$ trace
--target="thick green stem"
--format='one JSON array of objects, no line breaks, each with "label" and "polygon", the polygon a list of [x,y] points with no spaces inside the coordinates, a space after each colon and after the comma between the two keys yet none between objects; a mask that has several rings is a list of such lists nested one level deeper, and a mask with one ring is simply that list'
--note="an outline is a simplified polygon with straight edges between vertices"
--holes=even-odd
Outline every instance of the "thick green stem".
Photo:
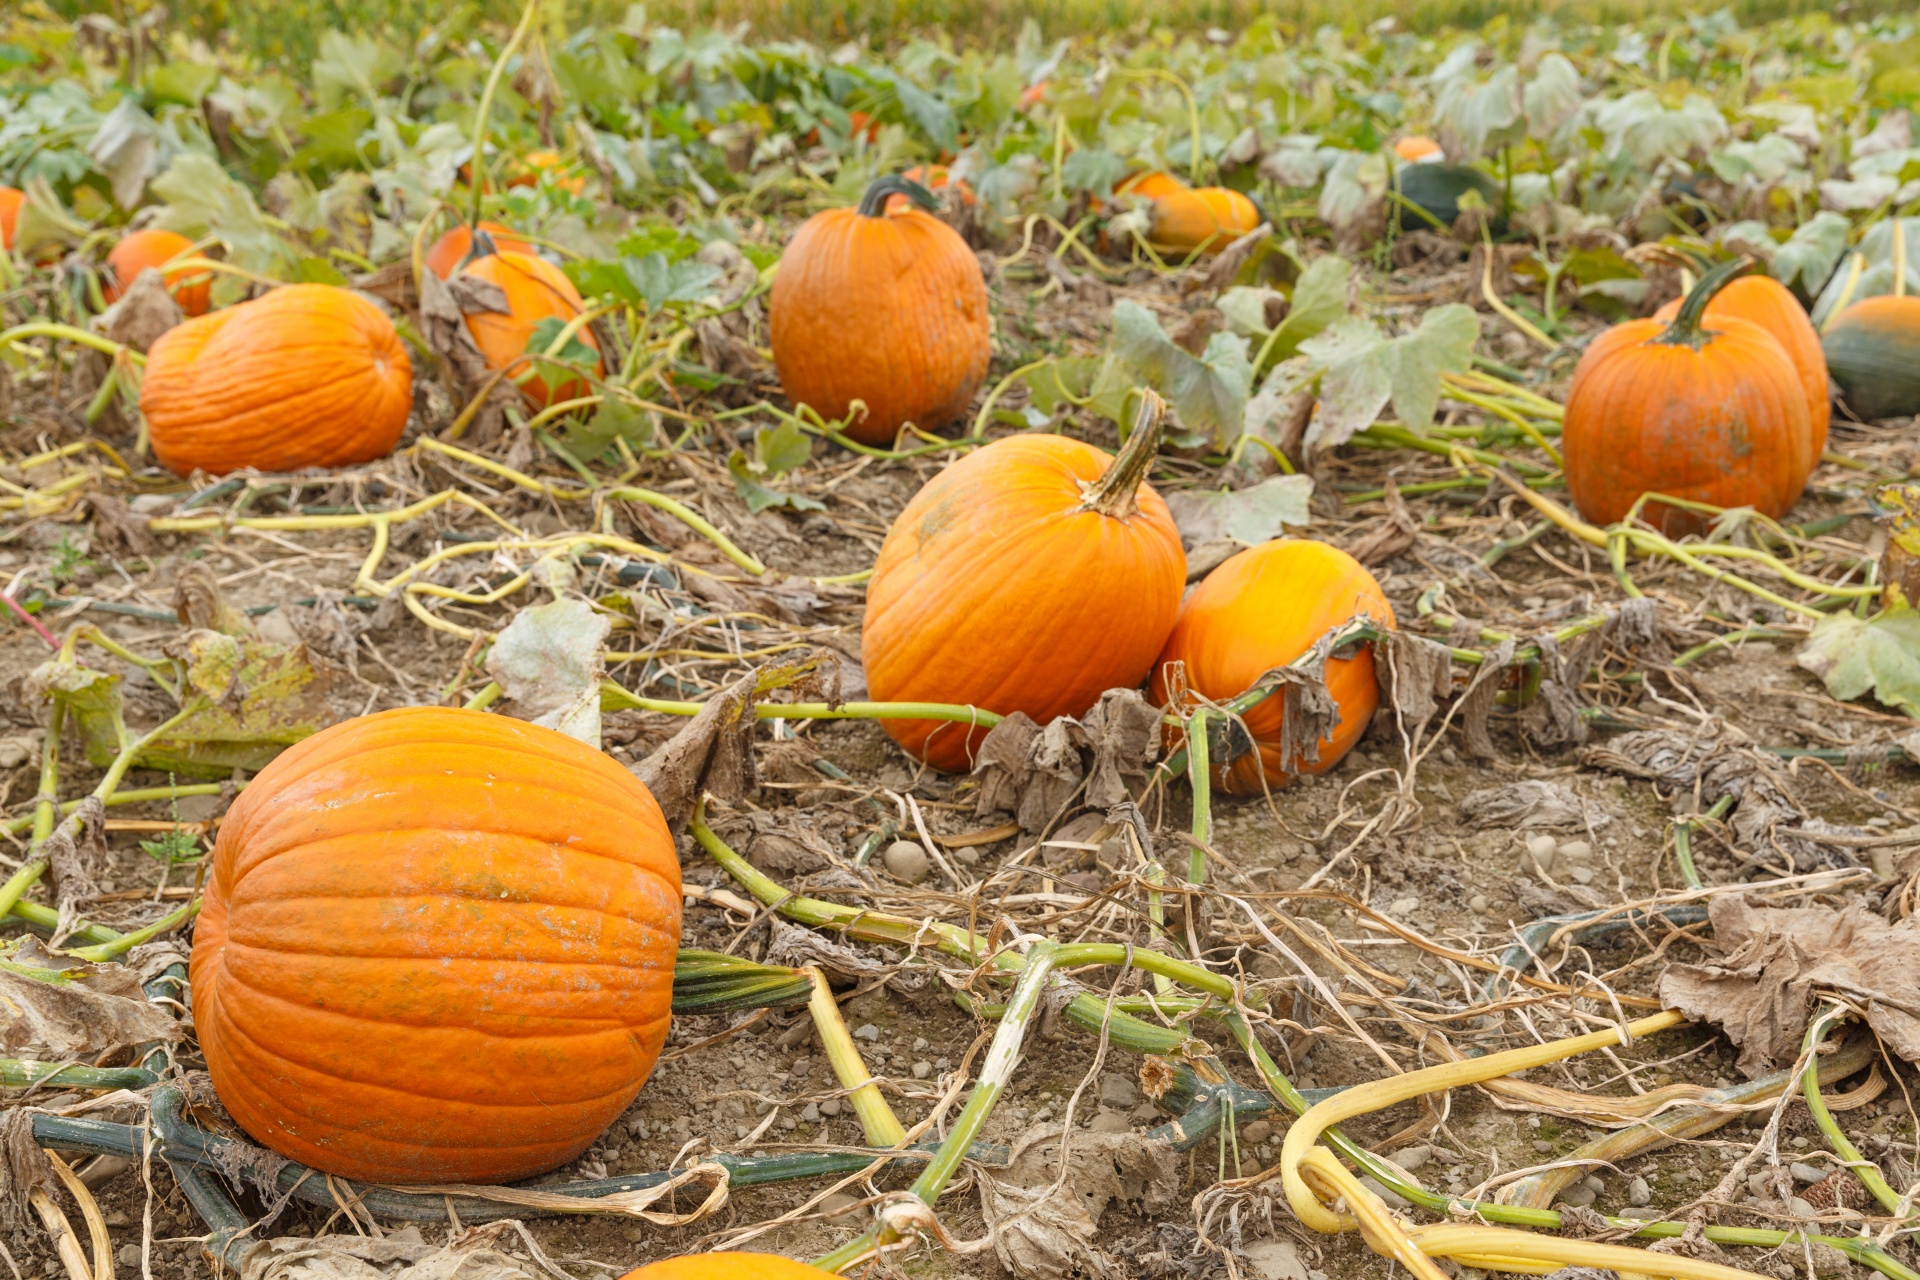
[{"label": "thick green stem", "polygon": [[68,950],[67,954],[92,963],[104,963],[151,939],[178,927],[196,915],[201,907],[201,900],[197,898],[153,923],[109,941],[82,948]]},{"label": "thick green stem", "polygon": [[809,1009],[828,1061],[842,1087],[849,1090],[848,1099],[861,1123],[868,1145],[883,1148],[896,1148],[906,1140],[906,1132],[874,1082],[846,1026],[824,974],[817,968],[808,969],[812,986]]},{"label": "thick green stem", "polygon": [[938,199],[924,185],[896,174],[888,174],[880,177],[870,184],[858,206],[858,212],[862,217],[876,218],[884,215],[889,200],[894,195],[903,195],[927,211],[937,211],[940,207]]},{"label": "thick green stem", "polygon": [[667,495],[649,489],[634,487],[612,489],[602,496],[606,500],[628,500],[651,506],[672,516],[710,542],[740,568],[757,577],[767,573],[766,565],[739,547],[717,528],[690,508]]},{"label": "thick green stem", "polygon": [[1127,519],[1138,512],[1138,489],[1148,473],[1160,443],[1165,410],[1165,403],[1153,390],[1142,388],[1139,393],[1141,400],[1131,431],[1119,454],[1098,479],[1086,487],[1082,507],[1116,519]]},{"label": "thick green stem", "polygon": [[[1888,1184],[1878,1168],[1861,1154],[1835,1120],[1825,1102],[1820,1090],[1819,1053],[1807,1052],[1807,1063],[1801,1081],[1803,1097],[1816,1124],[1827,1138],[1835,1154],[1851,1168],[1861,1183],[1890,1214],[1898,1218],[1913,1214],[1913,1206]],[[1830,1008],[1809,1029],[1806,1040],[1809,1049],[1816,1049],[1829,1027],[1843,1016],[1843,1011]]]},{"label": "thick green stem", "polygon": [[1695,824],[1719,820],[1731,807],[1734,797],[1729,794],[1722,796],[1704,813],[1677,820],[1674,824],[1674,852],[1682,876],[1689,888],[1700,889],[1703,885],[1692,856],[1691,837]]},{"label": "thick green stem", "polygon": [[1203,708],[1195,710],[1189,720],[1187,730],[1188,769],[1192,798],[1192,832],[1195,846],[1190,850],[1187,882],[1191,885],[1201,885],[1206,881],[1206,849],[1211,837],[1211,822],[1209,745],[1207,739],[1207,710]]},{"label": "thick green stem", "polygon": [[1701,328],[1705,309],[1719,290],[1751,265],[1751,259],[1741,256],[1719,265],[1703,274],[1683,302],[1674,321],[1652,341],[1662,345],[1682,345],[1698,349],[1707,342],[1710,335]]},{"label": "thick green stem", "polygon": [[526,37],[539,10],[540,0],[527,0],[517,25],[492,67],[475,115],[470,173],[472,189],[469,226],[477,228],[481,219],[482,199],[486,186],[484,150],[490,114],[497,91],[508,63]]}]

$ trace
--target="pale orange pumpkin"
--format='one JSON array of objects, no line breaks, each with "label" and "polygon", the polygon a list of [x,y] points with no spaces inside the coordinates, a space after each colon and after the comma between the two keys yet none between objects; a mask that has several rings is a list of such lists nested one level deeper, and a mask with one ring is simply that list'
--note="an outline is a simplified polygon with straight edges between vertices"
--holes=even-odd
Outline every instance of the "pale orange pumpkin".
[{"label": "pale orange pumpkin", "polygon": [[[461,223],[444,233],[423,253],[423,265],[441,279],[447,279],[467,260],[474,244],[473,230]],[[487,233],[496,252],[534,253],[534,247],[502,224],[482,220],[478,228]]]},{"label": "pale orange pumpkin", "polygon": [[0,186],[0,251],[10,251],[14,240],[19,214],[25,202],[25,193],[17,188]]},{"label": "pale orange pumpkin", "polygon": [[[1184,673],[1179,687],[1188,695],[1174,710],[1185,716],[1200,699],[1221,704],[1250,689],[1263,674],[1297,659],[1326,633],[1363,615],[1385,627],[1394,627],[1394,613],[1374,577],[1346,551],[1312,540],[1283,538],[1240,552],[1216,567],[1188,596],[1156,666],[1151,695],[1157,705],[1167,706],[1174,697],[1176,664]],[[1325,669],[1326,685],[1339,710],[1339,722],[1318,744],[1315,759],[1289,758],[1284,745],[1284,696],[1271,696],[1244,713],[1244,725],[1256,748],[1232,762],[1214,762],[1214,783],[1232,794],[1253,795],[1288,784],[1297,776],[1319,774],[1339,763],[1365,732],[1379,703],[1372,648],[1364,645],[1349,656],[1329,659]]]},{"label": "pale orange pumpkin", "polygon": [[[192,250],[193,242],[177,232],[159,228],[150,228],[132,233],[122,239],[109,254],[101,283],[103,296],[108,303],[116,301],[143,269],[160,267]],[[211,282],[204,273],[190,269],[174,269],[163,274],[163,279],[183,314],[189,317],[204,315],[209,310]],[[196,275],[202,278],[191,283],[181,283]]]},{"label": "pale orange pumpkin", "polygon": [[[520,380],[519,374],[532,366],[527,356],[528,343],[541,320],[552,317],[568,323],[580,315],[585,303],[571,281],[557,267],[532,254],[502,251],[471,259],[460,273],[499,286],[510,308],[506,313],[480,310],[466,312],[466,326],[492,369],[509,371],[528,400],[540,407],[589,395],[588,382],[571,377],[550,388],[551,368]],[[588,327],[578,331],[580,340],[598,352],[598,341]],[[604,363],[596,358],[595,373],[604,371]]]},{"label": "pale orange pumpkin", "polygon": [[1179,254],[1214,253],[1261,225],[1259,210],[1247,196],[1228,188],[1208,187],[1174,192],[1154,199],[1148,240],[1158,252]]}]

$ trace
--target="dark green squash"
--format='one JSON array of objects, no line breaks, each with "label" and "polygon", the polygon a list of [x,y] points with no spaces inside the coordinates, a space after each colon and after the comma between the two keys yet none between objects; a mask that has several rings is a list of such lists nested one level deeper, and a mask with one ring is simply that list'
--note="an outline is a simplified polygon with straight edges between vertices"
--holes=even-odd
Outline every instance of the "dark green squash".
[{"label": "dark green squash", "polygon": [[[1451,229],[1460,214],[1460,201],[1470,191],[1478,194],[1494,215],[1496,231],[1505,222],[1505,213],[1500,188],[1489,176],[1476,168],[1438,164],[1417,164],[1399,166],[1394,176],[1401,198],[1427,213],[1444,228]],[[1421,214],[1396,203],[1395,213],[1402,230],[1435,229]]]},{"label": "dark green squash", "polygon": [[1883,295],[1862,300],[1840,311],[1821,340],[1831,375],[1840,388],[1845,402],[1855,415],[1865,421],[1920,414],[1920,296]]}]

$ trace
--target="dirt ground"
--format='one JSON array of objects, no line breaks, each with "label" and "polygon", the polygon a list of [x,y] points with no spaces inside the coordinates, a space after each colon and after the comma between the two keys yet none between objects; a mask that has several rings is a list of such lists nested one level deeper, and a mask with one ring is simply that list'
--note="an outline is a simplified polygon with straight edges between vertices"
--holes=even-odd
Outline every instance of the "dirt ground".
[{"label": "dirt ground", "polygon": [[[1605,999],[1487,995],[1488,975],[1449,957],[1497,957],[1530,920],[1670,896],[1681,885],[1669,824],[1715,800],[1632,774],[1605,752],[1621,735],[1652,732],[1680,748],[1830,748],[1846,760],[1768,758],[1772,778],[1807,819],[1885,840],[1752,844],[1721,821],[1701,825],[1692,846],[1705,885],[1759,884],[1860,867],[1792,901],[1877,903],[1897,897],[1920,843],[1920,777],[1885,751],[1911,724],[1868,703],[1841,704],[1793,660],[1800,635],[1755,640],[1675,666],[1676,655],[1734,627],[1794,623],[1779,610],[1668,562],[1635,565],[1658,622],[1648,637],[1610,633],[1568,677],[1570,704],[1606,712],[1557,725],[1533,707],[1491,706],[1479,755],[1457,704],[1444,732],[1429,724],[1415,763],[1390,712],[1340,765],[1266,798],[1213,797],[1215,878],[1269,926],[1284,913],[1318,986],[1271,946],[1248,912],[1216,899],[1200,940],[1209,966],[1246,977],[1294,1012],[1267,1037],[1301,1088],[1351,1085],[1435,1060],[1409,1028],[1429,1026],[1463,1053],[1552,1038],[1615,1021]],[[883,853],[857,867],[862,844],[912,796],[935,839],[1007,827],[1007,815],[976,813],[977,781],[919,769],[871,722],[759,730],[760,790],[715,817],[720,835],[789,887],[911,916],[1145,943],[1138,867],[1090,840],[1102,821],[1069,805],[1039,833],[945,846],[958,878],[901,879]],[[425,627],[402,609],[352,604],[368,530],[127,535],[101,513],[168,514],[193,490],[149,467],[128,480],[89,481],[87,502],[0,527],[0,581],[61,563],[56,593],[79,604],[40,615],[56,634],[84,621],[135,653],[160,653],[182,630],[171,615],[184,573],[205,571],[264,638],[307,645],[345,714],[468,697],[487,682],[464,639]],[[646,693],[699,698],[774,645],[826,646],[857,672],[862,590],[809,581],[865,569],[893,517],[943,457],[881,462],[822,447],[792,487],[825,504],[822,512],[746,511],[715,447],[648,461],[636,480],[688,503],[775,571],[700,598],[683,585],[622,585],[612,564],[578,566],[573,592],[627,602],[609,645],[678,649],[646,667]],[[803,1011],[679,1018],[662,1061],[636,1102],[587,1155],[543,1182],[663,1169],[709,1152],[756,1153],[862,1144]],[[1531,641],[1575,619],[1620,611],[1626,598],[1602,554],[1551,528],[1485,565],[1496,542],[1525,538],[1539,519],[1498,487],[1409,495],[1410,528],[1373,566],[1404,630],[1490,651],[1483,628]],[[1285,1124],[1256,1117],[1180,1156],[1173,1180],[1105,1205],[1087,1273],[1367,1280],[1396,1273],[1354,1236],[1320,1237],[1297,1223],[1271,1178]],[[531,1237],[562,1272],[584,1278],[723,1243],[814,1257],[862,1230],[869,1202],[905,1186],[911,1167],[846,1187],[800,1214],[828,1181],[737,1188],[717,1215],[672,1228],[607,1217],[530,1221]],[[1468,1088],[1428,1107],[1409,1102],[1349,1124],[1348,1133],[1433,1189],[1462,1196],[1571,1151],[1599,1130]],[[896,953],[877,977],[834,977],[859,1047],[909,1128],[929,1112],[977,1057],[992,1026],[956,1006],[946,981]],[[1071,1119],[1100,1133],[1140,1133],[1167,1120],[1141,1086],[1141,1059],[1052,1020],[1040,1028],[983,1138],[1003,1144]],[[413,452],[353,472],[304,478],[298,506],[376,509],[456,487],[532,535],[590,528],[588,504],[537,496],[443,455]],[[1771,1103],[1706,1136],[1595,1171],[1562,1202],[1683,1220],[1761,1134]],[[1853,515],[1812,539],[1817,556],[1873,558],[1881,542],[1862,495],[1915,467],[1914,423],[1836,424],[1832,448],[1860,465],[1823,467],[1791,521]],[[1567,1090],[1619,1097],[1678,1082],[1725,1088],[1743,1077],[1726,1040],[1698,1024],[1528,1075]],[[1638,927],[1532,958],[1532,976],[1652,999],[1668,962],[1712,957],[1704,925]],[[1342,503],[1339,493],[1450,478],[1444,456],[1353,448],[1323,461],[1312,536],[1354,547],[1395,524],[1397,498]],[[31,630],[0,630],[0,800],[17,815],[33,798],[44,712],[28,681],[49,652]],[[177,903],[195,868],[164,866],[118,830],[87,917],[127,929]],[[1920,1175],[1910,1071],[1840,1118],[1898,1189]],[[986,1279],[1010,1272],[994,1248],[974,1175],[962,1176],[938,1207],[954,1248],[918,1253],[908,1273]],[[152,1168],[152,1276],[206,1275],[198,1223],[163,1167]],[[22,387],[0,456],[15,459],[80,438],[80,390]],[[705,894],[687,901],[683,945],[760,956],[776,937],[769,913],[741,914]],[[494,527],[476,510],[451,505],[396,528],[376,577]],[[704,568],[726,567],[710,546],[641,504],[612,503],[612,529]],[[1162,858],[1184,864],[1191,805],[1184,779],[1134,787]],[[145,1188],[137,1169],[100,1188],[122,1275],[139,1274]],[[1772,1185],[1745,1181],[1701,1212],[1724,1225],[1782,1226],[1797,1212]],[[605,738],[616,760],[637,762],[681,725],[676,716],[611,712]],[[1103,313],[1053,291],[1029,326],[1091,353]],[[1823,1142],[1803,1106],[1783,1110],[1778,1142],[1792,1182]],[[1447,271],[1423,265],[1369,282],[1379,298],[1439,296],[1460,286]],[[496,605],[448,607],[440,617],[491,632],[546,593],[532,585]],[[114,819],[217,820],[224,796],[114,809]],[[1111,289],[1179,318],[1200,303],[1144,275]],[[84,661],[122,674],[136,724],[161,706],[140,670],[94,650]],[[436,579],[449,586],[502,581],[525,564],[502,552]],[[683,835],[682,870],[687,886],[723,892],[730,879]],[[998,278],[1003,372],[1023,357],[1007,305],[1033,284]],[[296,1203],[262,1235],[357,1229]],[[1217,1020],[1193,1025],[1244,1086],[1259,1082]],[[62,1274],[45,1241],[7,1260],[21,1280]],[[1810,1273],[1798,1248],[1728,1260],[1784,1276]],[[1200,484],[1207,469],[1171,450],[1157,484]],[[64,753],[63,797],[93,785],[74,740]],[[1532,354],[1487,316],[1495,357],[1525,363]],[[7,1093],[4,1105],[61,1109],[81,1094]],[[289,491],[264,484],[248,515],[281,513]],[[408,439],[437,430],[444,408],[425,396]],[[1544,783],[1545,810],[1490,803]],[[570,473],[522,455],[513,465],[564,482]],[[1561,367],[1532,370],[1550,396],[1565,389]],[[1111,447],[1111,427],[1069,422],[1067,428]],[[167,774],[136,770],[126,786],[166,786]],[[613,666],[614,679],[640,688],[638,663]],[[200,1067],[190,1043],[174,1059],[183,1073]],[[1112,973],[1077,975],[1100,994]]]}]

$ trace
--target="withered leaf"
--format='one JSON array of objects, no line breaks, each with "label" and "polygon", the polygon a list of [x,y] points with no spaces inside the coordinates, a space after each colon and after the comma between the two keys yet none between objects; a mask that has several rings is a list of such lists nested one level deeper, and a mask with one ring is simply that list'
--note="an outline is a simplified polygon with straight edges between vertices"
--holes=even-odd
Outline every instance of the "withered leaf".
[{"label": "withered leaf", "polygon": [[[1124,1264],[1101,1251],[1095,1243],[1101,1219],[1113,1201],[1137,1202],[1149,1216],[1170,1205],[1179,1186],[1179,1161],[1170,1145],[1129,1134],[1110,1134],[1076,1128],[1068,1139],[1058,1124],[1033,1128],[1018,1140],[1005,1170],[978,1170],[982,1208],[1000,1264],[1011,1274],[1056,1280],[1087,1274],[1118,1277],[1128,1273]],[[1064,1186],[1054,1189],[1061,1176],[1062,1143],[1066,1142]]]},{"label": "withered leaf", "polygon": [[667,742],[631,768],[657,801],[671,829],[678,830],[688,819],[703,791],[723,800],[737,799],[751,792],[757,782],[751,747],[754,716],[752,709],[757,672],[745,673],[705,702],[699,712]]},{"label": "withered leaf", "polygon": [[[148,1003],[136,972],[119,964],[90,965],[51,955],[31,939],[12,957],[10,966],[0,970],[0,1051],[7,1056],[58,1062],[95,1060],[106,1053],[147,1043],[172,1040],[180,1034],[181,1026],[163,1007]],[[58,980],[44,980],[21,971],[41,974],[59,972]]]}]

